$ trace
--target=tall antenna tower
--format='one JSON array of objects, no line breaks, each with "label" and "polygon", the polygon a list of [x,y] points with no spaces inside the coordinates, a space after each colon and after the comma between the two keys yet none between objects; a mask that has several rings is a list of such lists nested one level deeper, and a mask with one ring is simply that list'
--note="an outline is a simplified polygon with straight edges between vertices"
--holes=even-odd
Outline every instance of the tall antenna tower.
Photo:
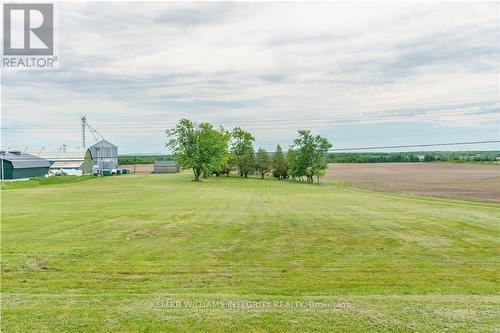
[{"label": "tall antenna tower", "polygon": [[86,116],[81,116],[81,130],[82,148],[84,149],[86,148],[85,135],[86,120]]},{"label": "tall antenna tower", "polygon": [[96,142],[100,139],[104,139],[104,137],[91,126],[89,125],[87,121],[86,116],[81,116],[81,124],[82,148],[85,149],[86,147],[86,127],[93,136]]}]

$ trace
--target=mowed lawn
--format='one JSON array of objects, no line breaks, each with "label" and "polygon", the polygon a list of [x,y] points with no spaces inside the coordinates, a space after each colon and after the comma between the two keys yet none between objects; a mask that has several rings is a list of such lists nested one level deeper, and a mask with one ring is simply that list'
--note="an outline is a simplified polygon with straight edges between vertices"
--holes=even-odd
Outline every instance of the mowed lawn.
[{"label": "mowed lawn", "polygon": [[244,331],[248,332],[323,331],[381,332],[390,331],[498,331],[500,326],[499,269],[499,241],[500,205],[496,204],[388,194],[359,190],[336,184],[310,185],[267,179],[211,178],[199,183],[191,182],[191,173],[169,175],[130,175],[100,178],[76,183],[7,190],[2,192],[2,332],[58,331],[63,332],[159,332],[163,331],[208,332]]}]

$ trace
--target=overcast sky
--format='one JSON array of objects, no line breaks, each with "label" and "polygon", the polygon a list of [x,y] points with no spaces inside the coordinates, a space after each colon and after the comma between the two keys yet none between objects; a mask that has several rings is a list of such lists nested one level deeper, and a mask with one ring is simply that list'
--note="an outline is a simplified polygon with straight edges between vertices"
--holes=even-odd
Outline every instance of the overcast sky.
[{"label": "overcast sky", "polygon": [[[58,5],[60,69],[55,71],[2,71],[2,146],[7,147],[55,148],[64,144],[74,148],[80,145],[79,115],[86,114],[90,124],[109,140],[119,146],[119,153],[166,153],[164,130],[182,118],[211,122],[230,128],[237,125],[254,132],[257,145],[271,150],[277,144],[290,145],[298,128],[307,128],[332,140],[336,148],[499,139],[500,113],[499,80],[499,2],[398,4],[326,3],[115,3],[62,3]],[[452,149],[500,149],[498,145],[457,146]]]}]

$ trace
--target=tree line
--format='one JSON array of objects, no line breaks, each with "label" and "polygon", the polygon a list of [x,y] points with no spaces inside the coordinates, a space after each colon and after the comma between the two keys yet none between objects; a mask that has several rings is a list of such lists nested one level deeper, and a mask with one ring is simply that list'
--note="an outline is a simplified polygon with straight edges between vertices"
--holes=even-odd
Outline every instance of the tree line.
[{"label": "tree line", "polygon": [[392,152],[384,153],[380,152],[348,153],[329,153],[327,157],[327,163],[385,163],[430,162],[492,162],[497,161],[500,157],[500,151],[421,151],[419,152]]},{"label": "tree line", "polygon": [[[394,162],[398,163],[415,162],[494,162],[500,160],[500,151],[423,151],[421,152],[392,152],[388,153],[374,152],[357,153],[349,152],[338,152],[328,153],[326,160],[327,163],[389,163]],[[119,165],[132,164],[151,164],[158,160],[175,160],[175,156],[171,155],[120,155],[118,159]],[[274,152],[269,152],[269,158],[273,160]]]},{"label": "tree line", "polygon": [[179,166],[185,169],[193,169],[194,181],[199,181],[203,177],[224,175],[229,176],[232,171],[239,173],[240,177],[245,178],[253,174],[259,174],[262,179],[269,174],[278,179],[291,179],[313,183],[315,177],[318,184],[321,176],[325,174],[327,167],[327,160],[328,150],[333,146],[328,140],[318,135],[314,136],[309,130],[298,130],[298,136],[285,154],[279,144],[272,154],[261,148],[255,151],[254,146],[255,137],[249,132],[237,127],[230,131],[226,130],[222,127],[216,128],[208,122],[197,124],[187,119],[181,119],[174,128],[166,131],[167,139],[166,145],[174,155]]}]

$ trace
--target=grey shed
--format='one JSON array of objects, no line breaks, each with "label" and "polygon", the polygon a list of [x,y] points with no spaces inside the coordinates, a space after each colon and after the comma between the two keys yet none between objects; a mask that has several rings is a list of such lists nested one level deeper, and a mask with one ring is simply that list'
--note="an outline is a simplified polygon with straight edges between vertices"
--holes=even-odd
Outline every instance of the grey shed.
[{"label": "grey shed", "polygon": [[175,173],[179,172],[179,169],[177,165],[176,161],[164,161],[158,160],[154,162],[154,173]]}]

